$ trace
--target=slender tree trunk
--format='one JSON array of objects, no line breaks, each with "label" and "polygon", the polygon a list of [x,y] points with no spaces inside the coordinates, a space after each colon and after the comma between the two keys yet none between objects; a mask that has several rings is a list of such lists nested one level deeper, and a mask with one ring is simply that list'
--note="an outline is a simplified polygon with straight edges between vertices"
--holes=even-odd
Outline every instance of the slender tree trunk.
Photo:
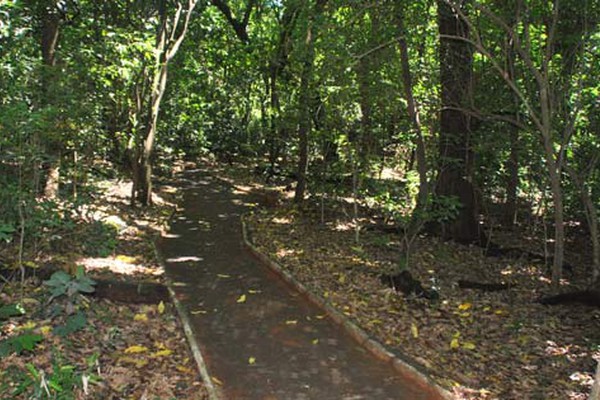
[{"label": "slender tree trunk", "polygon": [[468,115],[461,110],[467,106],[470,93],[472,66],[472,49],[464,41],[448,39],[448,37],[469,38],[468,25],[455,14],[452,8],[443,1],[438,1],[440,45],[441,93],[442,107],[440,125],[440,168],[437,186],[437,195],[457,198],[461,204],[458,216],[447,223],[442,224],[442,237],[464,243],[480,242],[481,236],[476,218],[476,201],[471,178],[468,174],[468,167],[471,156],[471,151],[469,147],[470,123]]},{"label": "slender tree trunk", "polygon": [[600,400],[600,362],[598,362],[594,379],[594,383],[591,392],[590,396],[588,400]]},{"label": "slender tree trunk", "polygon": [[[600,284],[600,234],[598,224],[598,213],[596,207],[589,190],[586,186],[583,178],[579,176],[571,166],[565,164],[565,169],[571,178],[577,189],[580,193],[581,198],[585,211],[586,218],[592,246],[592,283],[596,285]],[[595,168],[593,164],[591,168]]]},{"label": "slender tree trunk", "polygon": [[517,214],[517,193],[519,181],[519,176],[518,172],[519,166],[519,128],[512,125],[509,127],[510,131],[510,153],[506,165],[507,174],[506,199],[504,214],[505,224],[512,225],[516,222]]},{"label": "slender tree trunk", "polygon": [[316,32],[315,19],[323,10],[326,0],[317,0],[313,10],[309,9],[309,16],[307,24],[304,48],[304,52],[299,95],[299,126],[298,130],[299,142],[299,152],[297,172],[297,182],[294,200],[297,204],[303,202],[307,185],[308,160],[309,150],[309,138],[312,126],[312,119],[310,113],[310,104],[312,83],[315,54],[315,38]]},{"label": "slender tree trunk", "polygon": [[198,0],[188,0],[185,10],[181,2],[176,2],[177,8],[172,19],[168,21],[167,10],[167,1],[161,0],[159,4],[159,14],[160,22],[157,33],[157,42],[155,50],[156,57],[149,106],[144,134],[141,145],[139,145],[134,170],[134,179],[132,193],[132,204],[135,204],[136,198],[143,206],[152,205],[152,159],[159,115],[161,102],[166,89],[168,65],[177,52],[186,35],[191,15]]},{"label": "slender tree trunk", "polygon": [[[41,80],[42,88],[42,96],[41,103],[42,107],[47,106],[52,106],[54,101],[51,87],[55,78],[56,70],[56,52],[58,44],[60,32],[60,17],[54,1],[44,1],[37,6],[41,9],[41,50],[43,63]],[[51,199],[58,197],[60,174],[60,150],[61,144],[59,139],[51,139],[45,143],[42,143],[49,158],[46,169],[46,177],[44,187],[44,197]],[[38,138],[37,143],[41,142]]]},{"label": "slender tree trunk", "polygon": [[[404,16],[402,10],[397,10],[396,15],[396,21],[399,35],[398,44],[400,52],[402,81],[407,102],[407,111],[411,122],[412,128],[416,135],[416,149],[414,153],[417,163],[417,168],[419,176],[419,188],[417,198],[417,202],[414,214],[418,219],[418,214],[426,208],[429,191],[429,185],[427,175],[426,151],[424,138],[419,115],[419,109],[413,93],[413,82],[410,68],[408,46],[405,37]],[[415,230],[418,223],[413,217],[414,222],[410,225],[415,227],[411,231]]]}]

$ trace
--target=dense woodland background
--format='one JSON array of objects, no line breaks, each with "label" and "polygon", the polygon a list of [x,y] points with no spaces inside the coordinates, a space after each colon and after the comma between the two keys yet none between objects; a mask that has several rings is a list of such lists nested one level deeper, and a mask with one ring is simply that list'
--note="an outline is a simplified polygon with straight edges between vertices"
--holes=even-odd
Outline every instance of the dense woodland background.
[{"label": "dense woodland background", "polygon": [[[35,207],[60,198],[72,202],[83,200],[87,177],[92,173],[123,174],[135,180],[131,203],[150,204],[154,173],[168,172],[172,159],[211,152],[223,160],[253,159],[269,181],[281,175],[294,179],[296,203],[309,196],[331,196],[346,189],[359,202],[379,205],[410,236],[425,226],[452,240],[489,246],[492,241],[480,224],[530,224],[536,216],[546,222],[555,288],[560,281],[564,260],[565,230],[581,229],[590,235],[594,256],[589,261],[590,279],[598,279],[600,264],[598,228],[600,102],[598,81],[600,4],[596,1],[420,1],[206,1],[2,1],[0,12],[0,147],[1,151],[0,226],[3,240],[19,239],[36,230],[32,223]],[[382,175],[388,168],[400,174],[392,185]]]}]

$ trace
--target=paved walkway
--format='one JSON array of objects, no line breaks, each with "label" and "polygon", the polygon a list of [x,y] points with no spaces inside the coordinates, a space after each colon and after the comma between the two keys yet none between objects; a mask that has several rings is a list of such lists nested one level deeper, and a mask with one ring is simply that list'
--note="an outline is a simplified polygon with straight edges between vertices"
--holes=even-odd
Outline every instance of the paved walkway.
[{"label": "paved walkway", "polygon": [[257,262],[242,246],[240,216],[246,209],[247,195],[234,193],[231,187],[202,170],[186,171],[181,211],[174,216],[169,233],[160,238],[159,247],[168,275],[174,283],[176,296],[187,310],[194,334],[210,375],[217,384],[222,399],[279,399],[283,400],[310,399],[322,400],[333,399],[357,400],[395,399],[402,400],[439,399],[434,393],[402,378],[388,365],[370,355],[319,309],[284,283],[266,267]]}]

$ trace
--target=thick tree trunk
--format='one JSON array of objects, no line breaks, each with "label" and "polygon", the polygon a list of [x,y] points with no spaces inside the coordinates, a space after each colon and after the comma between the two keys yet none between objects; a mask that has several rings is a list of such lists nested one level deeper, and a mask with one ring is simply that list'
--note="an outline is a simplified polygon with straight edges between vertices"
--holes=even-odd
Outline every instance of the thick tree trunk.
[{"label": "thick tree trunk", "polygon": [[464,41],[448,39],[449,37],[468,38],[469,34],[467,24],[455,14],[450,6],[443,1],[438,1],[439,22],[440,44],[441,94],[442,106],[440,125],[440,168],[436,191],[438,196],[445,196],[457,198],[461,204],[458,216],[454,219],[442,225],[442,237],[464,243],[476,242],[482,238],[476,218],[476,201],[471,178],[468,174],[468,167],[471,156],[471,151],[469,147],[470,125],[469,116],[461,110],[467,106],[470,93],[472,66],[472,49]]}]

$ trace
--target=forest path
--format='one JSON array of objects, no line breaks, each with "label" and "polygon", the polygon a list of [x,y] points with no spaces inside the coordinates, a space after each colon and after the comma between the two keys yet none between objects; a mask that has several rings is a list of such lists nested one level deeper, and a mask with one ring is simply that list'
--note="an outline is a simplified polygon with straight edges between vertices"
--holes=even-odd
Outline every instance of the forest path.
[{"label": "forest path", "polygon": [[232,187],[211,175],[207,166],[201,169],[185,171],[182,181],[183,201],[172,219],[169,232],[163,235],[157,245],[177,298],[184,307],[196,341],[219,397],[225,399],[278,399],[285,400],[308,399],[373,399],[420,400],[440,398],[434,392],[400,377],[391,366],[375,358],[329,318],[324,316],[324,312],[290,287],[247,252],[242,244],[240,215],[248,210],[249,194],[235,192]]}]

